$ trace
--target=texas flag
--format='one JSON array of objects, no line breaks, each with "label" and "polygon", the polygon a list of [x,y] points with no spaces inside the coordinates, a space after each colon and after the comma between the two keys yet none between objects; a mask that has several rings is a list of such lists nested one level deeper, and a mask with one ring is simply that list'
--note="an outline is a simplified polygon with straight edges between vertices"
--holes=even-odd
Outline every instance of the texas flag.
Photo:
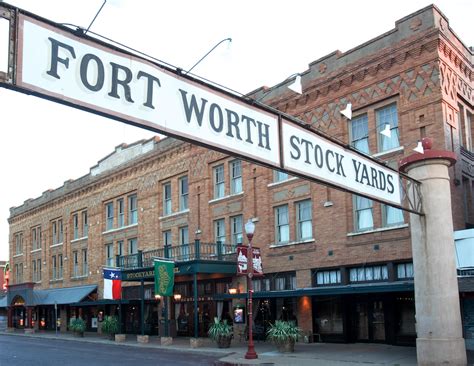
[{"label": "texas flag", "polygon": [[120,269],[113,269],[103,268],[104,286],[104,292],[103,299],[112,299],[114,300],[121,299],[121,273]]}]

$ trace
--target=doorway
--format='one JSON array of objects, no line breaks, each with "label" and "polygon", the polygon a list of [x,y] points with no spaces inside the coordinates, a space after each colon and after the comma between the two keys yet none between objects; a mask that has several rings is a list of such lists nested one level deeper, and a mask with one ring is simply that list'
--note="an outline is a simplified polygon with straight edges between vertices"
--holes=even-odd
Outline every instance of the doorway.
[{"label": "doorway", "polygon": [[364,299],[357,299],[354,303],[352,314],[353,323],[354,337],[356,342],[386,342],[385,319],[385,310],[384,301],[380,299],[372,299],[368,300]]}]

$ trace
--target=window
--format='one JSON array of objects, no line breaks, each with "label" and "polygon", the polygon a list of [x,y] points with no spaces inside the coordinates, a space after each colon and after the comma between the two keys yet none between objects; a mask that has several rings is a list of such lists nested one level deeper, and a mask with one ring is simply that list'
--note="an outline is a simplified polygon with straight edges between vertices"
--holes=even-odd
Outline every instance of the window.
[{"label": "window", "polygon": [[351,121],[351,146],[356,149],[364,153],[369,154],[369,150],[368,127],[368,119],[366,114],[360,116],[354,117]]},{"label": "window", "polygon": [[224,219],[214,220],[214,234],[216,243],[219,242],[224,243],[226,239],[225,226],[225,221]]},{"label": "window", "polygon": [[243,237],[242,233],[243,227],[243,219],[242,215],[238,215],[230,218],[231,222],[231,243],[235,245],[237,244],[241,244],[243,241]]},{"label": "window", "polygon": [[242,175],[241,164],[241,160],[235,160],[230,163],[231,185],[231,194],[237,194],[242,192]]},{"label": "window", "polygon": [[117,201],[118,219],[117,217],[118,222],[118,226],[119,228],[125,226],[125,215],[124,200],[122,199],[118,199]]},{"label": "window", "polygon": [[400,279],[409,279],[414,278],[413,263],[400,263],[402,264],[397,264],[397,278]]},{"label": "window", "polygon": [[23,252],[23,233],[18,233],[16,234],[15,235],[15,254],[18,255],[22,254]]},{"label": "window", "polygon": [[387,227],[393,226],[400,225],[404,223],[404,219],[403,212],[402,210],[388,205],[382,205],[383,219],[383,225]]},{"label": "window", "polygon": [[88,237],[88,216],[87,211],[83,211],[82,214],[82,221],[83,233],[83,237]]},{"label": "window", "polygon": [[110,202],[106,204],[106,231],[109,230],[113,229],[114,225],[114,206],[113,202]]},{"label": "window", "polygon": [[23,263],[19,263],[21,264],[15,264],[15,275],[16,283],[22,283],[23,281]]},{"label": "window", "polygon": [[124,256],[123,240],[121,240],[117,242],[118,253],[116,253],[120,256]]},{"label": "window", "polygon": [[164,215],[168,215],[172,213],[172,200],[171,183],[167,183],[163,185],[163,211]]},{"label": "window", "polygon": [[52,280],[56,280],[57,278],[57,260],[56,256],[52,256]]},{"label": "window", "polygon": [[58,219],[51,222],[52,245],[61,244],[63,241],[63,226],[62,219]]},{"label": "window", "polygon": [[188,227],[186,226],[184,227],[179,228],[179,241],[181,249],[181,256],[182,260],[188,260],[190,259],[189,254],[189,246]]},{"label": "window", "polygon": [[274,170],[274,182],[281,182],[289,179],[288,173],[276,170],[275,172]]},{"label": "window", "polygon": [[33,260],[32,263],[32,282],[38,282],[38,275],[37,268],[37,264],[36,260]]},{"label": "window", "polygon": [[62,254],[59,254],[58,257],[58,271],[57,276],[58,274],[58,279],[62,279],[63,277],[63,258]]},{"label": "window", "polygon": [[355,231],[362,231],[369,230],[373,229],[373,214],[372,210],[373,208],[373,204],[372,200],[359,196],[354,196],[354,203]]},{"label": "window", "polygon": [[110,243],[105,245],[106,267],[107,266],[114,266],[114,252],[113,243]]},{"label": "window", "polygon": [[128,254],[134,254],[138,253],[138,245],[137,238],[133,238],[128,240]]},{"label": "window", "polygon": [[61,218],[59,221],[58,219],[58,243],[63,243],[63,223]]},{"label": "window", "polygon": [[78,277],[79,275],[79,258],[78,251],[74,251],[73,254],[73,277]]},{"label": "window", "polygon": [[78,214],[74,214],[73,217],[73,239],[78,239],[79,237],[79,219]]},{"label": "window", "polygon": [[41,259],[37,259],[36,263],[38,264],[36,265],[37,271],[37,281],[41,281],[42,277],[42,271],[41,267],[42,267]]},{"label": "window", "polygon": [[128,223],[130,225],[137,224],[138,222],[137,200],[137,195],[135,194],[128,197],[128,208],[129,212]]},{"label": "window", "polygon": [[296,204],[297,208],[297,236],[298,240],[304,240],[312,238],[312,207],[311,200],[305,200]]},{"label": "window", "polygon": [[214,198],[221,198],[225,196],[225,192],[224,171],[224,165],[219,165],[214,168]]},{"label": "window", "polygon": [[182,211],[188,209],[188,177],[184,176],[179,179],[179,207],[180,211]]},{"label": "window", "polygon": [[316,284],[319,285],[340,284],[341,282],[341,272],[338,268],[334,270],[330,270],[318,271],[316,275]]},{"label": "window", "polygon": [[171,230],[168,230],[163,232],[163,244],[166,258],[170,258],[171,257],[171,253],[172,239]]},{"label": "window", "polygon": [[297,288],[296,285],[296,274],[294,273],[284,273],[282,274],[278,274],[274,279],[274,290],[278,291],[281,290],[294,290]]},{"label": "window", "polygon": [[281,243],[289,243],[289,226],[288,209],[288,205],[284,205],[275,208],[275,228],[276,242],[280,244]]},{"label": "window", "polygon": [[358,282],[375,281],[388,280],[388,270],[386,265],[382,265],[378,266],[367,266],[352,268],[350,270],[350,282]]},{"label": "window", "polygon": [[39,226],[34,228],[33,228],[31,232],[32,242],[32,250],[36,250],[41,249],[41,227]]},{"label": "window", "polygon": [[84,276],[88,276],[88,271],[89,273],[88,266],[87,249],[82,249],[82,275]]},{"label": "window", "polygon": [[[396,104],[392,104],[390,105],[376,110],[377,138],[378,136],[378,151],[381,152],[389,150],[400,146],[399,143],[398,120],[398,116]],[[388,137],[379,133],[384,130],[386,125],[390,125],[391,137]]]}]

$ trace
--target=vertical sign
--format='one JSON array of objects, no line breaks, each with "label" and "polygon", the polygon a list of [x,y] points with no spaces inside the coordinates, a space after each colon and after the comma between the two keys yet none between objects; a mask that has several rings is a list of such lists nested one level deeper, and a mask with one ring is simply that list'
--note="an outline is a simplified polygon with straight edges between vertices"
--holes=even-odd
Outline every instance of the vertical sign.
[{"label": "vertical sign", "polygon": [[[247,267],[247,262],[248,246],[237,246],[237,275],[246,276],[248,272]],[[252,246],[253,254],[253,276],[263,276],[263,269],[260,249]]]}]

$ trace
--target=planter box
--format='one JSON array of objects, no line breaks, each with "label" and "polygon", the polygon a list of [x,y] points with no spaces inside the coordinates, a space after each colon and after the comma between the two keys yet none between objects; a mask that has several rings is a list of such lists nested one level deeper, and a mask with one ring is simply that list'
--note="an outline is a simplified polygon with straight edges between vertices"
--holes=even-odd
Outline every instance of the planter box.
[{"label": "planter box", "polygon": [[190,347],[192,348],[196,348],[203,347],[204,343],[204,339],[200,338],[190,338]]},{"label": "planter box", "polygon": [[125,342],[126,338],[126,335],[124,334],[115,334],[115,342]]},{"label": "planter box", "polygon": [[35,333],[35,329],[33,328],[25,328],[24,331],[25,334],[33,334]]},{"label": "planter box", "polygon": [[168,346],[172,345],[173,341],[173,338],[171,337],[160,337],[160,341],[162,346]]},{"label": "planter box", "polygon": [[140,343],[145,344],[143,343],[148,343],[149,341],[149,336],[147,335],[137,335],[137,342]]}]

